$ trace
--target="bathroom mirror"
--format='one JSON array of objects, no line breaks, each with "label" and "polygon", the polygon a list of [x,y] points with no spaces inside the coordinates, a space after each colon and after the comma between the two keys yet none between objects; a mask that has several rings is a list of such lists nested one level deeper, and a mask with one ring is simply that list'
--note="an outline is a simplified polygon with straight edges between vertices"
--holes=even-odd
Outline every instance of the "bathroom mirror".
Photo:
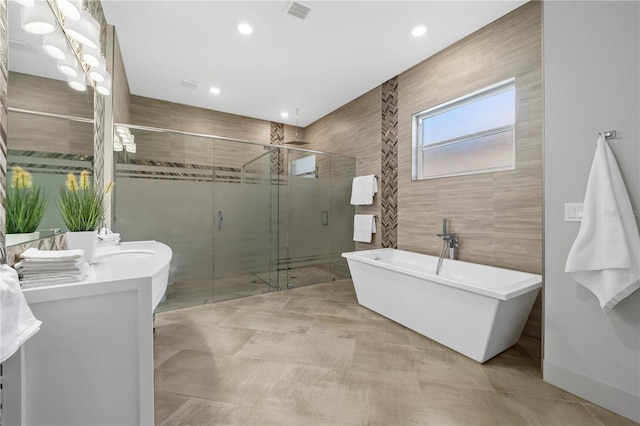
[{"label": "bathroom mirror", "polygon": [[[93,168],[94,140],[93,110],[94,94],[92,87],[84,83],[85,73],[70,46],[47,1],[37,0],[35,5],[48,13],[55,28],[53,33],[42,35],[26,32],[22,26],[22,7],[16,0],[7,3],[9,44],[8,61],[8,116],[7,189],[10,190],[14,167],[18,166],[31,173],[33,181],[45,190],[48,202],[44,216],[38,228],[40,234],[33,235],[33,239],[45,238],[55,233],[66,230],[56,204],[60,187],[64,185],[66,175],[70,172],[77,174],[86,168],[91,172]],[[83,91],[75,90],[70,86],[69,77],[61,71],[63,62],[50,55],[45,49],[45,43],[65,51],[64,65],[77,71],[81,82],[77,87],[85,86]],[[8,233],[7,247],[16,239]],[[27,242],[28,236],[19,238],[21,244]]]}]

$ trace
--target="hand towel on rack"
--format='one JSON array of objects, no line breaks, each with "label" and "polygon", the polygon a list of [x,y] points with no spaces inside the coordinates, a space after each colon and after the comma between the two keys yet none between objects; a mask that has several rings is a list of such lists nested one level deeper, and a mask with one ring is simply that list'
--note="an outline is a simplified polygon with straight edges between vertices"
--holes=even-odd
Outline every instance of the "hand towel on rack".
[{"label": "hand towel on rack", "polygon": [[374,194],[378,192],[377,179],[375,175],[368,175],[366,176],[354,177],[352,184],[351,205],[373,205],[373,200]]},{"label": "hand towel on rack", "polygon": [[640,287],[640,236],[629,197],[613,153],[602,135],[598,140],[595,154],[587,184],[583,210],[583,216],[578,234],[569,253],[565,270],[572,278],[588,289],[598,298],[601,308],[606,312],[612,309],[615,305]]},{"label": "hand towel on rack", "polygon": [[7,265],[0,265],[0,362],[3,362],[17,351],[21,345],[25,342],[39,330],[42,323],[34,317],[22,293],[19,282],[17,272]]},{"label": "hand towel on rack", "polygon": [[372,240],[372,234],[377,232],[376,231],[375,215],[362,215],[358,214],[354,216],[354,241],[361,242],[365,242],[370,243]]}]

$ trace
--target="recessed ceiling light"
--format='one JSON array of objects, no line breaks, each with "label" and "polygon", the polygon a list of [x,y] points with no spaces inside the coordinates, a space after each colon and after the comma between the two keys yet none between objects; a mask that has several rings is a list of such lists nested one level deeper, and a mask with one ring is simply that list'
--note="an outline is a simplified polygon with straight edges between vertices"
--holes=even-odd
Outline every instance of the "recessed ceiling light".
[{"label": "recessed ceiling light", "polygon": [[249,24],[245,23],[242,23],[238,25],[237,28],[239,32],[245,35],[251,34],[253,30],[251,26]]},{"label": "recessed ceiling light", "polygon": [[281,112],[280,115],[282,118],[287,118],[289,115],[289,113],[287,112]]},{"label": "recessed ceiling light", "polygon": [[215,87],[211,87],[209,90],[212,94],[216,94],[214,95],[220,94],[221,90],[219,88]]},{"label": "recessed ceiling light", "polygon": [[411,34],[415,37],[419,37],[425,34],[426,34],[427,30],[426,26],[422,25],[420,25],[415,27],[414,27],[411,32]]}]

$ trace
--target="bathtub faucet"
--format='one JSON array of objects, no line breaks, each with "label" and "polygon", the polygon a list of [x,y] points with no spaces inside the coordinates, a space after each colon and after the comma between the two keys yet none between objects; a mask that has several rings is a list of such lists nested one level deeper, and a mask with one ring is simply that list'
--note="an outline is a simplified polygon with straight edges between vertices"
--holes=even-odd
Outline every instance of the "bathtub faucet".
[{"label": "bathtub faucet", "polygon": [[449,243],[450,241],[455,240],[455,244],[457,244],[456,235],[455,233],[449,233],[447,230],[447,223],[448,221],[445,217],[443,220],[443,226],[442,233],[436,234],[438,237],[442,238],[445,243]]},{"label": "bathtub faucet", "polygon": [[443,245],[441,253],[438,262],[436,270],[436,275],[439,275],[443,264],[443,260],[446,254],[447,245],[449,249],[449,259],[455,259],[455,250],[459,245],[456,233],[449,233],[447,230],[447,223],[448,221],[445,217],[443,220],[443,226],[442,233],[436,235],[443,239]]}]

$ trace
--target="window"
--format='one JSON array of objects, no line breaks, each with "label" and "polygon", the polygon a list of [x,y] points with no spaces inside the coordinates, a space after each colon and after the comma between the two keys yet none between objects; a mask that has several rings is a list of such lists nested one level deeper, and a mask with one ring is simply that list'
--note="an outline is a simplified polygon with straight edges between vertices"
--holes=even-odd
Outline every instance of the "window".
[{"label": "window", "polygon": [[293,176],[312,178],[316,178],[317,176],[316,155],[314,154],[305,156],[299,157],[290,161],[289,170],[289,174]]},{"label": "window", "polygon": [[514,129],[515,119],[515,81],[511,79],[418,113],[412,116],[413,128],[413,179],[417,180],[515,169]]}]

